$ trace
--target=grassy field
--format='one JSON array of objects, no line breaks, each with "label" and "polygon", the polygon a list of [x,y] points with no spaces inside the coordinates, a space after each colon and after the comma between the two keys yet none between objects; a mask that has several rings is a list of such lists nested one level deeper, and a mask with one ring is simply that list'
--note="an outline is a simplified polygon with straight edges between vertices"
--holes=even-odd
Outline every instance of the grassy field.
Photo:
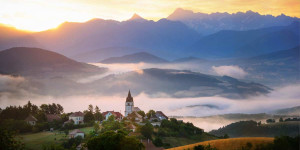
[{"label": "grassy field", "polygon": [[[59,133],[58,131],[51,132],[47,131],[45,132],[41,132],[30,134],[24,134],[20,135],[21,138],[27,148],[34,150],[38,150],[42,149],[42,148],[44,144],[55,143],[61,143],[66,139],[68,139],[68,137],[66,137],[64,132]],[[79,129],[87,134],[94,128],[90,127],[87,127],[85,128],[84,128]]]},{"label": "grassy field", "polygon": [[205,133],[200,136],[197,136],[189,138],[173,137],[165,137],[162,139],[164,143],[169,143],[170,145],[170,147],[176,147],[190,144],[195,143],[197,143],[203,141],[213,140],[217,139],[217,138],[208,134]]},{"label": "grassy field", "polygon": [[235,150],[240,149],[244,146],[245,147],[248,142],[252,144],[254,149],[256,145],[260,144],[269,143],[273,142],[274,138],[264,137],[247,137],[243,138],[234,138],[224,139],[214,140],[202,142],[197,143],[183,146],[167,149],[170,150],[186,150],[190,149],[192,150],[195,146],[200,145],[206,145],[210,144],[212,147],[216,147],[219,150]]}]

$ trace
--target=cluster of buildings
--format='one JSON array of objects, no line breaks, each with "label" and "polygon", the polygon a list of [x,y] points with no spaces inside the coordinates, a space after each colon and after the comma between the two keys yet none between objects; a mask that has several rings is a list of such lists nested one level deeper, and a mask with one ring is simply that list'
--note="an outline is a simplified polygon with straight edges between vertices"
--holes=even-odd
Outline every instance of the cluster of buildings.
[{"label": "cluster of buildings", "polygon": [[[142,111],[139,107],[134,107],[134,101],[130,91],[129,89],[128,95],[126,99],[125,106],[125,116],[124,116],[119,112],[111,111],[107,111],[102,113],[104,120],[107,120],[110,116],[114,115],[115,120],[120,121],[125,117],[129,120],[131,120],[137,123],[141,125],[145,124],[143,123],[144,119],[146,119],[150,121],[153,126],[160,126],[160,122],[165,119],[169,119],[168,118],[162,111],[157,111],[148,118],[147,116],[143,117],[142,115],[137,112]],[[79,112],[72,113],[69,117],[68,121],[64,122],[64,124],[73,122],[76,125],[84,123],[84,113],[83,113],[79,111]],[[51,122],[55,120],[59,121],[61,119],[58,115],[54,114],[47,114],[46,117],[48,122]],[[30,115],[24,120],[29,124],[34,126],[38,120],[34,117],[34,116]],[[77,130],[72,131],[69,135],[73,137],[80,136],[84,136],[83,132],[77,129]],[[131,125],[131,128],[134,132],[135,127],[136,126]]]}]

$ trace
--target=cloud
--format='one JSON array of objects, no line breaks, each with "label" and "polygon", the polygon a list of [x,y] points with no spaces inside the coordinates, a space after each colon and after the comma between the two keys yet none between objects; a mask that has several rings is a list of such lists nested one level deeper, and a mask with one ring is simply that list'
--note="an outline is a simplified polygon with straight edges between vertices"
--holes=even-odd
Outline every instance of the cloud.
[{"label": "cloud", "polygon": [[[131,92],[134,96],[135,105],[146,112],[151,109],[163,111],[167,116],[194,116],[198,117],[222,114],[237,113],[260,113],[269,112],[276,109],[286,108],[296,106],[300,106],[300,100],[299,102],[300,95],[298,89],[300,89],[300,84],[296,84],[275,88],[272,92],[267,95],[249,98],[250,99],[233,99],[216,96],[206,97],[184,98],[173,98],[164,93],[159,93],[160,96],[154,97],[143,92],[137,95],[136,94],[133,88]],[[90,93],[76,95],[62,96],[48,96],[44,94],[33,94],[32,90],[27,90],[26,86],[30,86],[24,77],[0,76],[0,107],[3,108],[10,105],[24,105],[29,100],[38,106],[45,103],[58,103],[62,105],[66,112],[82,111],[87,109],[89,104],[98,105],[101,111],[105,111],[112,110],[124,113],[124,104],[127,94],[127,92],[113,94],[106,96],[99,94],[88,94]],[[188,119],[185,121],[196,121],[194,123],[198,126],[205,129],[207,131],[223,126],[223,125],[231,123],[230,121],[215,120],[213,125],[209,126],[209,121],[205,122],[199,123],[199,119]]]},{"label": "cloud", "polygon": [[224,75],[240,79],[244,78],[244,77],[249,74],[243,70],[243,69],[238,66],[234,66],[228,65],[230,66],[221,66],[215,67],[217,66],[212,66],[212,70],[219,75],[224,76]]},{"label": "cloud", "polygon": [[28,80],[23,77],[17,76],[18,77],[7,75],[0,75],[0,102],[4,100],[10,101],[14,101],[15,99],[19,99],[31,97],[34,95],[31,91],[35,91],[35,86],[31,84]]}]

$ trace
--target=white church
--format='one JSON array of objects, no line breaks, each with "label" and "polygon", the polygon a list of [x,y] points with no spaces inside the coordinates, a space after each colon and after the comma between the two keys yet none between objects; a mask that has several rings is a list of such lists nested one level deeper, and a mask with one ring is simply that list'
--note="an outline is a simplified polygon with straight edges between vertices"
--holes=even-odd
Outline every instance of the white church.
[{"label": "white church", "polygon": [[130,91],[129,89],[128,95],[126,99],[125,106],[125,117],[126,117],[133,112],[136,112],[141,111],[138,107],[134,107],[134,103],[133,98],[131,95]]}]

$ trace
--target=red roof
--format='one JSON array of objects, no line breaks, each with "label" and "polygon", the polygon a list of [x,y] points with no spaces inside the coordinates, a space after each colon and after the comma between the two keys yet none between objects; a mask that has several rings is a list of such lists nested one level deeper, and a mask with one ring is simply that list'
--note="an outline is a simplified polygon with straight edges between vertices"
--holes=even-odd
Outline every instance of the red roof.
[{"label": "red roof", "polygon": [[79,111],[80,112],[76,112],[70,115],[70,117],[83,117],[85,115],[83,113]]},{"label": "red roof", "polygon": [[119,112],[109,111],[105,111],[107,112],[103,112],[102,115],[105,116],[110,112],[110,113],[114,115],[116,119],[120,119],[124,116]]}]

